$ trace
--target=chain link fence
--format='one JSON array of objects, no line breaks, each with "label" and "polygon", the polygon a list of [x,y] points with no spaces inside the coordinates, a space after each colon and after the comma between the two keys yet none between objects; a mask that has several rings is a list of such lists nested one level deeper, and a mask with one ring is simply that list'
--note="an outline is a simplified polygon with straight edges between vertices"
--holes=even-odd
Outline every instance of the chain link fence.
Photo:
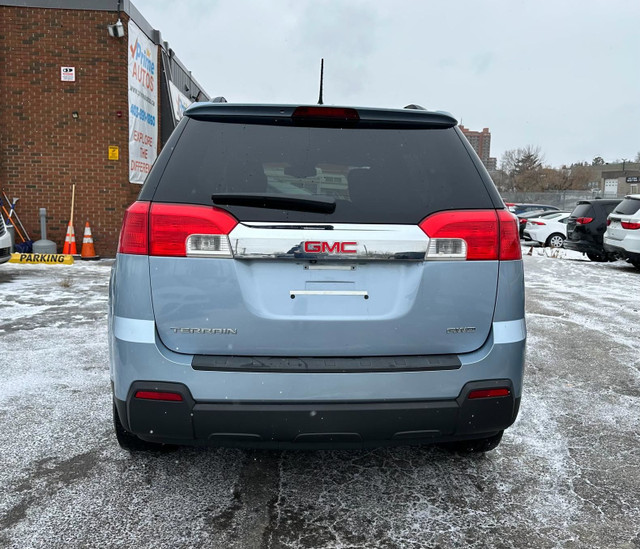
[{"label": "chain link fence", "polygon": [[530,192],[500,192],[504,202],[543,204],[554,206],[564,210],[572,210],[579,200],[593,199],[598,197],[603,198],[601,191],[595,188],[594,191],[564,191]]}]

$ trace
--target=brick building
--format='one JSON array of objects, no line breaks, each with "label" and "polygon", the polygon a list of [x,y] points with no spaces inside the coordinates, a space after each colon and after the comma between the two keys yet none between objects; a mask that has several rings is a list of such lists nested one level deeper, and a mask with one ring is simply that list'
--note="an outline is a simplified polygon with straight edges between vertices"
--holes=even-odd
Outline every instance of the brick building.
[{"label": "brick building", "polygon": [[490,133],[489,128],[484,128],[481,132],[477,131],[473,131],[460,125],[460,129],[466,137],[478,155],[485,166],[490,171],[495,171],[497,167],[497,159],[490,156],[491,133]]},{"label": "brick building", "polygon": [[630,162],[625,161],[617,163],[607,163],[602,165],[592,166],[591,170],[595,174],[591,186],[594,192],[605,198],[623,197],[628,194],[637,194],[640,190],[640,163]]},{"label": "brick building", "polygon": [[[145,174],[180,118],[181,112],[190,102],[209,98],[169,47],[129,0],[93,0],[89,3],[78,0],[0,0],[0,65],[3,69],[0,85],[0,183],[9,198],[20,197],[17,210],[33,240],[40,238],[38,212],[41,207],[47,208],[48,238],[62,247],[70,214],[72,184],[76,184],[74,221],[77,239],[81,240],[85,221],[90,221],[97,252],[103,256],[115,256],[123,211],[136,197]],[[146,97],[135,88],[146,85]]]}]

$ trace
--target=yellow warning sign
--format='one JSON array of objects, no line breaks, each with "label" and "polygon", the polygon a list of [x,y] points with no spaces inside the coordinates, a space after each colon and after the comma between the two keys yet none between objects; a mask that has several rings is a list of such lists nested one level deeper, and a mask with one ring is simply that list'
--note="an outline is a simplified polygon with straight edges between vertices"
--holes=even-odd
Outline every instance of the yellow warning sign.
[{"label": "yellow warning sign", "polygon": [[13,253],[9,261],[11,263],[20,263],[24,264],[28,263],[33,264],[59,264],[70,265],[74,263],[74,259],[72,255],[56,254],[43,254],[33,253],[29,254],[23,253]]},{"label": "yellow warning sign", "polygon": [[108,159],[111,160],[119,160],[119,147],[117,146],[109,146],[108,149]]}]

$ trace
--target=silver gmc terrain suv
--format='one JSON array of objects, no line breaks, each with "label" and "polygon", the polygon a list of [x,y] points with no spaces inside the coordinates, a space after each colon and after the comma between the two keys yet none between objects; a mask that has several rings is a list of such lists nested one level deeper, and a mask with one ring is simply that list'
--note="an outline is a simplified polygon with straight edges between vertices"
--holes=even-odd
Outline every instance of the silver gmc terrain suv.
[{"label": "silver gmc terrain suv", "polygon": [[115,428],[119,443],[128,450],[159,448],[164,445],[216,445],[277,448],[311,448],[440,443],[462,450],[485,451],[494,448],[517,415],[521,395],[525,342],[523,270],[516,217],[507,211],[488,174],[449,114],[414,108],[396,110],[310,106],[198,103],[189,108],[150,172],[138,198],[126,211],[110,287],[110,346]]}]

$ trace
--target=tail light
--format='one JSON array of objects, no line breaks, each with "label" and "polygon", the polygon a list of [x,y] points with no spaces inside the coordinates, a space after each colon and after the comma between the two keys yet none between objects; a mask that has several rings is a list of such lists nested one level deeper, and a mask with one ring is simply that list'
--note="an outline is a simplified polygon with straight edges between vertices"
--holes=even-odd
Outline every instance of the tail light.
[{"label": "tail light", "polygon": [[631,222],[621,221],[621,224],[622,228],[632,230],[636,230],[640,229],[640,223],[636,222]]},{"label": "tail light", "polygon": [[610,226],[611,223],[611,219],[609,218],[607,218],[606,225],[609,226]]},{"label": "tail light", "polygon": [[594,220],[593,219],[592,217],[579,217],[577,218],[576,219],[576,223],[581,225],[585,225],[590,223]]},{"label": "tail light", "polygon": [[546,224],[546,223],[539,221],[534,221],[532,220],[528,222],[531,223],[529,224],[540,226],[545,226]]},{"label": "tail light", "polygon": [[180,402],[184,400],[181,394],[172,392],[146,391],[139,390],[135,394],[135,398],[146,400],[152,400],[173,401]]},{"label": "tail light", "polygon": [[427,260],[441,259],[450,260],[502,260],[521,259],[521,250],[519,241],[518,224],[516,216],[505,210],[468,210],[458,211],[439,212],[424,219],[419,225],[423,231],[430,239],[429,246],[425,256]]},{"label": "tail light", "polygon": [[118,252],[127,254],[144,255],[148,255],[148,222],[150,202],[134,202],[125,212],[121,231],[119,239]]},{"label": "tail light", "polygon": [[228,213],[217,208],[197,205],[167,204],[141,202],[136,202],[125,211],[118,252],[122,253],[160,256],[233,257],[228,236],[230,232],[238,223],[236,219]]}]

